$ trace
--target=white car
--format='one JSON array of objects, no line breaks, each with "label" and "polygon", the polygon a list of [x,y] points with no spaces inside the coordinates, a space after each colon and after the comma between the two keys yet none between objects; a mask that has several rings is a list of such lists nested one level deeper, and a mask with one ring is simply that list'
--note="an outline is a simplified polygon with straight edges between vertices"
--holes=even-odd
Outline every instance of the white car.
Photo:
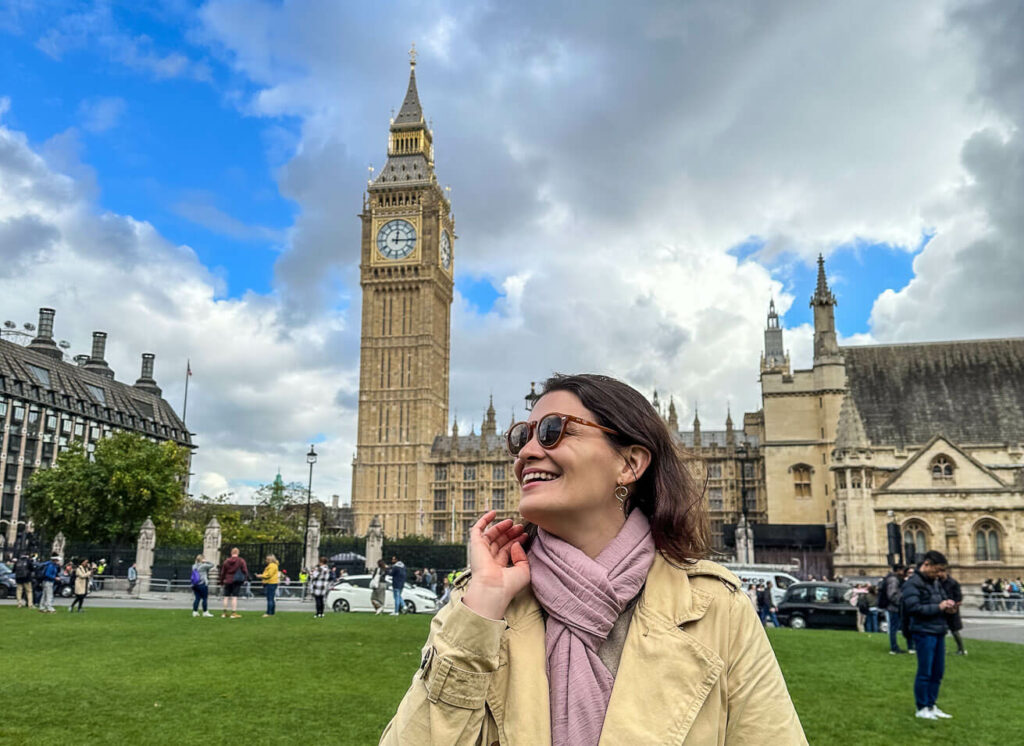
[{"label": "white car", "polygon": [[[369,586],[372,575],[343,576],[329,591],[326,598],[326,605],[336,612],[375,611],[370,599],[372,592]],[[439,599],[433,591],[425,588],[406,584],[403,588],[402,597],[406,613],[434,613],[440,608]],[[394,610],[391,579],[385,577],[386,591],[384,607],[385,613]]]}]

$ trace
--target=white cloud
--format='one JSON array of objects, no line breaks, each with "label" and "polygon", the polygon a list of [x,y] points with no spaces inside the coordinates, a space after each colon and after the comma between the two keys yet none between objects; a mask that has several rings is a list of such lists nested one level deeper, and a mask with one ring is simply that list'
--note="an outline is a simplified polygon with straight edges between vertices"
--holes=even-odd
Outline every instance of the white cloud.
[{"label": "white cloud", "polygon": [[119,97],[100,97],[83,100],[79,107],[79,115],[82,121],[82,127],[88,131],[98,133],[107,131],[115,127],[119,122],[126,109],[126,101]]},{"label": "white cloud", "polygon": [[348,493],[354,412],[338,405],[354,388],[347,361],[332,352],[335,339],[347,332],[343,317],[325,313],[309,324],[284,327],[277,301],[251,293],[240,299],[223,300],[221,283],[199,263],[190,247],[170,244],[148,223],[97,209],[89,189],[53,168],[18,132],[0,126],[0,288],[5,318],[34,322],[39,306],[56,308],[55,336],[72,341],[72,354],[87,350],[92,330],[108,331],[107,357],[119,380],[133,382],[138,375],[141,352],[156,353],[156,376],[168,400],[181,412],[186,357],[193,368],[187,418],[199,448],[192,467],[196,475],[193,490],[216,494],[230,489],[243,499],[254,483],[271,481],[280,464],[287,479],[304,477],[307,443],[322,433],[326,436],[315,478],[315,491],[326,496]]}]

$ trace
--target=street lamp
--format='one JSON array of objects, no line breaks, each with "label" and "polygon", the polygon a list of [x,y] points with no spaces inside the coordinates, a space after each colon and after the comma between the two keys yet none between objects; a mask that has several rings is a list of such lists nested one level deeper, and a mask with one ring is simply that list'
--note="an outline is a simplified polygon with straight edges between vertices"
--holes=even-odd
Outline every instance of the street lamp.
[{"label": "street lamp", "polygon": [[307,462],[309,465],[309,485],[307,493],[307,502],[303,540],[302,562],[304,566],[307,562],[306,553],[307,555],[308,528],[309,524],[311,495],[313,466],[317,460],[317,455],[312,444],[310,450],[306,457]]},{"label": "street lamp", "polygon": [[531,389],[529,394],[524,397],[527,412],[531,411],[540,397],[542,396],[535,391],[535,382],[531,382]]}]

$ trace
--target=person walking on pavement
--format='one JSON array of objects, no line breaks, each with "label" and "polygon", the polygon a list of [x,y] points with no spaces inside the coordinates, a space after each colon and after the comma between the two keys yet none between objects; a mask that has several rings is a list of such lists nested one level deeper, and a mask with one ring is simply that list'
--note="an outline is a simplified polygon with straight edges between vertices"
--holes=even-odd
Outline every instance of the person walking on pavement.
[{"label": "person walking on pavement", "polygon": [[69,612],[73,612],[77,603],[78,608],[78,613],[82,613],[84,600],[89,590],[89,585],[93,574],[94,566],[86,559],[82,559],[75,569],[74,592],[75,597],[69,608]]},{"label": "person walking on pavement", "polygon": [[58,575],[60,571],[60,565],[61,561],[60,557],[53,555],[50,560],[42,569],[42,597],[39,606],[39,611],[45,613],[54,613],[55,609],[53,605],[54,591],[54,586]]},{"label": "person walking on pavement", "polygon": [[772,594],[772,581],[767,581],[763,588],[759,592],[759,605],[761,608],[761,617],[762,625],[766,626],[769,618],[771,619],[774,628],[779,628],[780,626],[776,613],[777,609]]},{"label": "person walking on pavement", "polygon": [[322,556],[319,561],[319,565],[314,569],[310,576],[310,589],[315,602],[315,618],[324,618],[324,602],[330,583],[330,572],[327,557]]},{"label": "person walking on pavement", "polygon": [[275,555],[271,554],[266,557],[266,565],[264,571],[256,576],[262,580],[266,599],[266,611],[262,617],[267,617],[275,615],[276,611],[276,596],[281,578],[278,561]]},{"label": "person walking on pavement", "polygon": [[404,606],[402,596],[402,592],[407,576],[407,572],[404,563],[395,556],[393,556],[390,572],[392,583],[392,587],[395,609],[392,615],[400,615],[404,610]]},{"label": "person walking on pavement", "polygon": [[34,564],[27,552],[22,554],[14,564],[14,571],[16,586],[16,591],[17,607],[27,606],[30,609],[34,608],[34,592],[33,588]]},{"label": "person walking on pavement", "polygon": [[214,616],[208,611],[209,581],[209,571],[214,567],[213,563],[206,561],[204,555],[198,554],[191,569],[191,586],[194,596],[192,617],[200,617],[199,606],[201,602],[203,617],[210,617]]},{"label": "person walking on pavement", "polygon": [[960,609],[963,599],[962,589],[959,582],[950,575],[947,570],[939,574],[939,581],[947,598],[956,603],[955,611],[946,615],[946,620],[950,631],[957,645],[957,655],[967,656],[967,653],[960,632],[963,628],[963,623],[960,614]]},{"label": "person walking on pavement", "polygon": [[375,610],[375,614],[378,615],[382,613],[386,599],[386,584],[387,566],[383,559],[379,559],[376,567],[373,572],[370,582],[371,594],[371,603]]},{"label": "person walking on pavement", "polygon": [[127,576],[128,584],[127,593],[130,595],[133,591],[137,583],[138,577],[137,567],[134,561],[127,570]]},{"label": "person walking on pavement", "polygon": [[230,618],[240,618],[237,609],[238,595],[243,584],[249,576],[247,565],[244,559],[239,556],[239,549],[235,547],[230,550],[230,555],[222,564],[220,571],[220,580],[223,590],[223,609],[222,618],[228,618],[228,607],[230,602],[231,610]]},{"label": "person walking on pavement", "polygon": [[905,568],[903,564],[896,564],[892,566],[892,570],[881,582],[879,590],[879,608],[886,612],[890,647],[890,654],[895,655],[908,653],[899,646],[898,637],[901,627],[900,607],[901,603],[903,579]]},{"label": "person walking on pavement", "polygon": [[907,580],[903,587],[903,607],[909,619],[909,629],[914,640],[917,657],[917,672],[914,685],[914,696],[917,709],[915,717],[932,720],[953,717],[938,708],[936,704],[944,672],[945,652],[945,638],[948,628],[947,616],[955,612],[957,606],[955,601],[947,598],[938,578],[947,570],[947,560],[943,554],[933,550],[925,553],[916,573]]}]

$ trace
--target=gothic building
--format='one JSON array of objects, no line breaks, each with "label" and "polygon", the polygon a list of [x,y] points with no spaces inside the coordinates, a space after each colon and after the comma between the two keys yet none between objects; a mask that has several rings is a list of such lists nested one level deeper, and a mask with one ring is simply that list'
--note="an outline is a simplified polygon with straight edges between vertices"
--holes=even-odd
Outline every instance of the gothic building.
[{"label": "gothic building", "polygon": [[92,451],[96,442],[119,430],[136,432],[155,441],[170,440],[187,449],[190,458],[194,446],[185,425],[162,395],[162,391],[154,378],[154,354],[142,354],[140,377],[133,384],[117,381],[105,358],[106,333],[94,331],[91,354],[79,356],[69,363],[53,337],[54,309],[44,308],[40,312],[37,335],[25,344],[0,337],[0,423],[3,427],[0,442],[0,484],[2,491],[0,510],[0,544],[12,546],[31,529],[31,517],[26,515],[22,495],[34,470],[47,468],[54,464],[58,454],[76,439]]},{"label": "gothic building", "polygon": [[[814,353],[812,369],[791,371],[774,307],[770,308],[761,373],[764,461],[768,532],[797,537],[830,550],[837,575],[879,575],[896,556],[908,561],[930,548],[945,552],[961,580],[974,581],[988,576],[1017,577],[1024,567],[1024,338],[842,347],[837,344],[833,311],[836,300],[827,283],[823,260],[819,257],[817,285],[810,302],[814,310]],[[890,547],[887,525],[893,523],[900,540]]]}]

